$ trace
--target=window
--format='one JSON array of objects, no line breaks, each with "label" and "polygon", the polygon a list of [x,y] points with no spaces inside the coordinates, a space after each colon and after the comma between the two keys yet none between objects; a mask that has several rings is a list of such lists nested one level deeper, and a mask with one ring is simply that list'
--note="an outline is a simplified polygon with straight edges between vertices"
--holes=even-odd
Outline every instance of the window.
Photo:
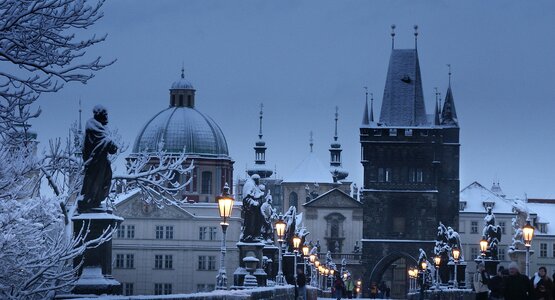
[{"label": "window", "polygon": [[459,233],[465,233],[465,228],[466,222],[463,220],[461,220],[459,224]]},{"label": "window", "polygon": [[120,225],[117,231],[117,238],[125,238],[125,225]]},{"label": "window", "polygon": [[171,96],[171,106],[175,106],[175,96],[173,93]]},{"label": "window", "polygon": [[547,243],[540,243],[540,252],[539,256],[543,258],[547,257]]},{"label": "window", "polygon": [[173,255],[165,255],[164,258],[165,258],[164,263],[164,268],[167,269],[173,269]]},{"label": "window", "polygon": [[173,239],[173,226],[166,226],[165,229],[166,229],[165,234],[166,232],[166,239]]},{"label": "window", "polygon": [[170,283],[155,283],[154,286],[154,294],[157,295],[163,295],[172,294],[172,284]]},{"label": "window", "polygon": [[217,228],[215,227],[209,227],[209,239],[212,240],[216,240]]},{"label": "window", "polygon": [[423,169],[419,168],[409,168],[409,182],[423,182]]},{"label": "window", "polygon": [[133,225],[128,225],[127,228],[127,238],[132,239],[135,237],[135,226]]},{"label": "window", "polygon": [[134,268],[134,254],[126,254],[126,257],[125,268],[130,269]]},{"label": "window", "polygon": [[298,208],[298,197],[297,193],[293,192],[291,192],[289,196],[289,206],[294,206],[292,207]]},{"label": "window", "polygon": [[129,295],[133,295],[134,293],[134,284],[132,283],[123,283],[123,289],[124,295],[128,296]]},{"label": "window", "polygon": [[476,221],[472,221],[471,224],[471,234],[477,234],[478,232],[478,222]]},{"label": "window", "polygon": [[201,193],[204,194],[210,194],[212,189],[212,172],[208,171],[203,171],[202,174]]},{"label": "window", "polygon": [[199,240],[215,240],[216,238],[217,227],[208,227],[202,226],[204,227],[199,227]]},{"label": "window", "polygon": [[394,128],[390,129],[389,130],[389,136],[397,136],[397,129],[392,129]]},{"label": "window", "polygon": [[501,226],[502,234],[506,234],[506,227],[505,222],[499,222],[499,224],[500,228]]},{"label": "window", "polygon": [[198,259],[198,270],[215,270],[216,268],[215,264],[216,260],[216,257],[214,256],[199,256]]},{"label": "window", "polygon": [[413,136],[413,132],[412,129],[405,129],[405,136]]},{"label": "window", "polygon": [[162,269],[163,261],[163,255],[155,255],[155,269]]},{"label": "window", "polygon": [[467,205],[466,201],[460,201],[459,204],[459,209],[460,211],[464,211],[466,207],[466,203]]},{"label": "window", "polygon": [[503,261],[506,260],[506,255],[505,248],[503,247],[499,247],[498,250],[498,256],[499,260]]},{"label": "window", "polygon": [[548,224],[544,223],[538,223],[538,229],[540,233],[547,233],[547,227],[546,225]]},{"label": "window", "polygon": [[421,136],[428,136],[428,131],[427,130],[423,130],[420,132]]},{"label": "window", "polygon": [[374,129],[373,132],[374,136],[382,136],[382,131],[379,129]]},{"label": "window", "polygon": [[115,268],[124,268],[124,254],[116,254]]},{"label": "window", "polygon": [[207,233],[208,227],[199,227],[199,240],[206,240]]},{"label": "window", "polygon": [[392,176],[391,172],[391,168],[378,168],[378,182],[391,182],[392,180],[391,176]]},{"label": "window", "polygon": [[552,245],[553,247],[552,255],[555,259],[555,243]]},{"label": "window", "polygon": [[478,248],[476,247],[471,247],[471,258],[473,259],[478,257]]},{"label": "window", "polygon": [[192,99],[191,95],[188,95],[187,100],[187,106],[190,107],[192,106]]},{"label": "window", "polygon": [[164,227],[165,226],[161,226],[157,225],[156,228],[156,239],[163,239]]},{"label": "window", "polygon": [[179,106],[182,107],[184,102],[184,98],[183,95],[179,95]]}]

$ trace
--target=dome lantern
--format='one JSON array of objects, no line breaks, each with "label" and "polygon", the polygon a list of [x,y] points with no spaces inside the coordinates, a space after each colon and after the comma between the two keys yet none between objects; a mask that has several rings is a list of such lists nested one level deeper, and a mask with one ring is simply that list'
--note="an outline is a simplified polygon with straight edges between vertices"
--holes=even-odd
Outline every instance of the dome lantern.
[{"label": "dome lantern", "polygon": [[181,72],[181,78],[173,83],[170,89],[170,107],[185,107],[194,108],[195,102],[195,90],[193,86],[189,81],[185,79],[184,72],[184,67],[182,67]]}]

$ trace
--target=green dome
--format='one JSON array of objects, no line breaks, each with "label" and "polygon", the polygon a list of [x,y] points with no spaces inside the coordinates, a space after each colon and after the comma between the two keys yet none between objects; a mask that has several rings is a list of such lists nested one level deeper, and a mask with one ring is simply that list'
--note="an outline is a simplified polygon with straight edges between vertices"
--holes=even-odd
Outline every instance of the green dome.
[{"label": "green dome", "polygon": [[226,140],[219,126],[209,117],[200,112],[194,108],[178,106],[176,107],[170,107],[160,112],[147,122],[136,138],[133,148],[133,153],[145,152],[154,152],[158,149],[158,145],[163,142],[163,150],[170,153],[178,153],[185,152],[186,154],[217,157],[228,157],[228,149]]}]

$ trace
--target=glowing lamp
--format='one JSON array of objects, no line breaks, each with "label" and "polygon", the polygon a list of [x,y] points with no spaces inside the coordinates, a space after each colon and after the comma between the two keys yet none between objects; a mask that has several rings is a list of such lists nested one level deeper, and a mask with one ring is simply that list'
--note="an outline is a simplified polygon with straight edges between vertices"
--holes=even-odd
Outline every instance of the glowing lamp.
[{"label": "glowing lamp", "polygon": [[534,227],[530,224],[530,220],[527,220],[527,222],[525,226],[524,226],[522,230],[523,234],[524,243],[526,247],[530,247],[531,246],[531,242],[533,238],[534,234]]}]

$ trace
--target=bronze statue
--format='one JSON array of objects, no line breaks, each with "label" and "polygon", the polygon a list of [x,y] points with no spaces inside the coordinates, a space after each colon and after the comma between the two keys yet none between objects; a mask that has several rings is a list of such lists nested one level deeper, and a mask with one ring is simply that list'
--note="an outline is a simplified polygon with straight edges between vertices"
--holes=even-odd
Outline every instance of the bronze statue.
[{"label": "bronze statue", "polygon": [[83,148],[84,174],[83,184],[81,192],[81,198],[78,202],[78,213],[89,212],[96,208],[100,208],[102,201],[108,196],[111,186],[112,172],[109,159],[107,154],[115,154],[117,150],[117,146],[107,135],[105,125],[108,125],[108,114],[107,109],[100,105],[96,105],[93,109],[93,115],[95,116],[87,121]]}]

